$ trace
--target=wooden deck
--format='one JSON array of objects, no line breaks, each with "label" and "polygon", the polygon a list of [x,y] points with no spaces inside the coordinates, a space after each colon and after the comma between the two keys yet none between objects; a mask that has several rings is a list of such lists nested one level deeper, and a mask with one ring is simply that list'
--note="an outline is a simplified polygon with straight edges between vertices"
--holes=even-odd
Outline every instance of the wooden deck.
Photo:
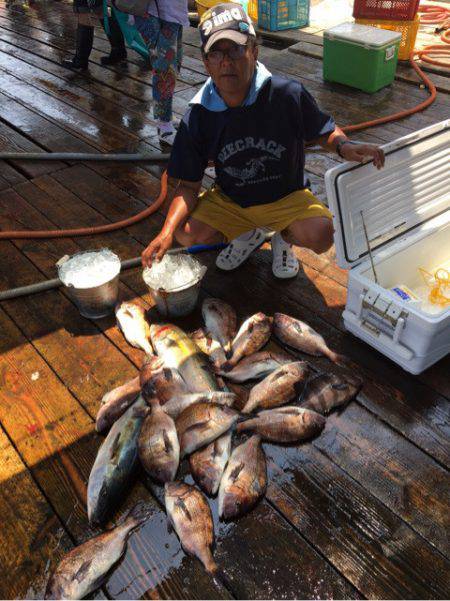
[{"label": "wooden deck", "polygon": [[[302,317],[320,331],[335,349],[348,355],[365,382],[361,395],[342,412],[329,417],[324,433],[312,443],[293,448],[266,445],[270,482],[265,500],[241,521],[227,525],[216,522],[216,558],[226,576],[223,584],[209,578],[198,562],[182,553],[176,534],[168,534],[163,507],[141,476],[114,519],[119,520],[139,498],[152,510],[148,523],[131,537],[126,557],[95,598],[449,598],[448,499],[450,356],[415,378],[345,332],[340,319],[346,296],[346,273],[335,266],[332,251],[323,257],[299,250],[303,268],[295,282],[276,281],[271,275],[270,254],[262,248],[236,273],[226,275],[215,270],[213,254],[202,256],[209,268],[201,294],[218,296],[234,305],[242,317],[259,310],[270,313],[279,310]],[[96,534],[88,525],[85,510],[86,482],[101,439],[94,431],[94,420],[102,394],[137,374],[143,354],[127,345],[112,319],[84,320],[62,289],[0,303],[0,566],[0,598],[41,598],[48,574],[65,551]],[[101,68],[100,57],[109,49],[103,33],[97,31],[88,75],[73,74],[58,64],[73,44],[75,25],[69,1],[40,0],[25,8],[0,2],[0,149],[48,151],[153,151],[158,145],[150,115],[151,81],[143,61],[131,52],[127,68]],[[0,162],[0,229],[44,229],[104,224],[136,213],[152,202],[158,191],[158,168],[145,166],[22,162]],[[408,67],[400,67],[396,83],[372,96],[322,82],[320,51],[298,46],[289,50],[260,49],[263,62],[271,69],[301,80],[342,125],[366,120],[417,104],[425,96]],[[148,221],[109,235],[64,240],[0,242],[0,290],[55,277],[55,263],[63,254],[108,245],[124,259],[137,256],[162,224],[162,213]],[[449,117],[448,77],[433,75],[440,90],[437,101],[423,113],[360,134],[356,138],[381,143]],[[176,90],[175,110],[181,116],[194,92],[205,79],[195,29],[185,31],[185,61]],[[317,193],[323,198],[323,174],[336,160],[318,149],[310,149],[306,164]],[[121,295],[151,305],[138,269],[122,274]],[[340,371],[324,359],[314,362],[326,370]],[[198,315],[182,323],[187,329],[200,324]]]}]

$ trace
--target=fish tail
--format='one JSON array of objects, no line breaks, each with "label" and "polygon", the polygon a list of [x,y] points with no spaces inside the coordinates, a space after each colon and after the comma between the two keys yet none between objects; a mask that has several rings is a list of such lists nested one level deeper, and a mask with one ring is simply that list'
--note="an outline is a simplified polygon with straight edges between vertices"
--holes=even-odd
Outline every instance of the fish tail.
[{"label": "fish tail", "polygon": [[225,375],[226,377],[227,372],[231,371],[233,369],[234,365],[231,361],[229,357],[227,357],[227,361],[226,361],[220,366],[220,370],[221,374],[219,375]]},{"label": "fish tail", "polygon": [[326,355],[332,362],[345,367],[349,365],[350,361],[348,357],[342,354],[340,354],[330,350],[326,353]]},{"label": "fish tail", "polygon": [[227,359],[230,359],[232,355],[232,341],[230,341],[224,345],[223,348],[225,355]]},{"label": "fish tail", "polygon": [[212,553],[208,548],[208,552],[205,553],[203,559],[202,557],[202,562],[207,572],[212,575],[216,575],[218,572],[218,566],[213,557]]}]

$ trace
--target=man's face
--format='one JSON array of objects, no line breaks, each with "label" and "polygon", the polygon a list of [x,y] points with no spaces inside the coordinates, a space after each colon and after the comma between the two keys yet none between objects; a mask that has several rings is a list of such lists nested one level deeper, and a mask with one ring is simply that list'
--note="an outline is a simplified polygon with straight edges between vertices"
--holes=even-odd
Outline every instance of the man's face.
[{"label": "man's face", "polygon": [[205,65],[208,72],[220,93],[231,94],[243,94],[247,91],[254,73],[258,52],[257,46],[253,45],[241,46],[230,40],[219,40],[212,47],[204,58]]}]

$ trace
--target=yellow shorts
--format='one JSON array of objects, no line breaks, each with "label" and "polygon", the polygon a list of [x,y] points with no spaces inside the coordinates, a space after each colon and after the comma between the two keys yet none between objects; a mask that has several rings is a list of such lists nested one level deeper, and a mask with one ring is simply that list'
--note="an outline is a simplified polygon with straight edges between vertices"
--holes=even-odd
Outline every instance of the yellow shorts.
[{"label": "yellow shorts", "polygon": [[296,191],[275,202],[242,208],[223,193],[216,185],[199,195],[199,201],[191,216],[223,233],[227,240],[232,240],[240,235],[257,227],[264,227],[274,231],[282,231],[295,221],[316,217],[324,217],[332,219],[330,211],[307,189]]}]

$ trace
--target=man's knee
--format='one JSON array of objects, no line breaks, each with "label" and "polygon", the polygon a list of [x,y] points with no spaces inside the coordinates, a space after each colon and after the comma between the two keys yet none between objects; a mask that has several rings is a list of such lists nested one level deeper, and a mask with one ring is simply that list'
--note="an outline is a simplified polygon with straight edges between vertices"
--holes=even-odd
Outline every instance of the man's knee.
[{"label": "man's knee", "polygon": [[331,219],[325,218],[313,219],[308,223],[309,220],[295,223],[288,230],[290,234],[289,238],[291,242],[300,246],[308,248],[319,254],[326,252],[333,244],[333,235],[334,231]]},{"label": "man's knee", "polygon": [[184,246],[189,246],[195,244],[211,244],[223,241],[223,237],[218,231],[203,223],[196,220],[192,220],[190,219],[176,230],[174,236],[178,243]]},{"label": "man's knee", "polygon": [[321,254],[329,250],[333,244],[333,236],[334,230],[332,222],[330,219],[323,219],[320,223],[316,224],[310,233],[309,243],[308,247],[313,250],[317,254]]}]

